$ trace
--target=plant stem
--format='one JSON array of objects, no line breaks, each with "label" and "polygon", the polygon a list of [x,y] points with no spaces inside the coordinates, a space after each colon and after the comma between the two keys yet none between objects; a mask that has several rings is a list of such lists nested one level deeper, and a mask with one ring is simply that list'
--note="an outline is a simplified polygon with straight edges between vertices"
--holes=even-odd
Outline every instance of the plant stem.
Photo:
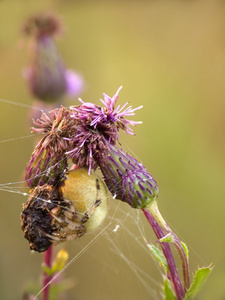
[{"label": "plant stem", "polygon": [[165,221],[162,216],[158,208],[157,201],[153,201],[147,209],[148,209],[155,219],[162,229],[164,230],[165,234],[169,234],[172,238],[172,242],[176,248],[178,252],[181,259],[183,272],[184,284],[186,290],[189,288],[190,284],[190,276],[188,259],[185,251],[181,242],[177,236]]},{"label": "plant stem", "polygon": [[[52,276],[49,276],[44,270],[43,273],[43,284],[42,282],[43,287],[42,300],[48,300],[49,298],[49,296],[50,284],[48,284],[49,282],[52,278]],[[44,252],[43,257],[43,261],[44,265],[45,265],[49,268],[51,268],[52,260],[52,254],[53,246],[50,246],[48,250]]]},{"label": "plant stem", "polygon": [[[170,246],[168,242],[164,242],[160,243],[162,250],[167,261],[168,267],[170,271],[170,277],[173,284],[174,289],[177,299],[177,300],[181,300],[185,298],[185,293],[180,279],[174,259]],[[156,235],[157,238],[160,239],[164,237],[165,235],[164,231],[162,229],[155,219],[149,211],[148,209],[142,209],[142,210],[144,214],[151,226]]]}]

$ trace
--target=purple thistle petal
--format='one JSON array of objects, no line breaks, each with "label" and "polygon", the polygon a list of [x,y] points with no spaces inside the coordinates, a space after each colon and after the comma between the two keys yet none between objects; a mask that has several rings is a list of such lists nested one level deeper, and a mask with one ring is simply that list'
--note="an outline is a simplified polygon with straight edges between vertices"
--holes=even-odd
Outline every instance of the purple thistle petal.
[{"label": "purple thistle petal", "polygon": [[[79,99],[81,106],[75,107],[71,107],[71,111],[73,111],[72,117],[76,119],[81,119],[85,121],[89,126],[93,126],[95,128],[102,127],[106,124],[113,126],[117,126],[116,127],[118,131],[119,128],[130,134],[132,134],[132,129],[128,127],[131,125],[133,126],[142,122],[131,121],[124,118],[128,116],[133,116],[135,111],[141,108],[142,106],[133,109],[132,106],[125,107],[128,105],[128,102],[122,106],[118,105],[117,108],[114,108],[116,102],[118,98],[118,94],[122,87],[120,87],[114,96],[111,98],[107,95],[103,93],[105,101],[99,100],[104,104],[105,108],[101,107],[89,102],[85,103],[83,100]],[[105,139],[109,140],[108,138]]]},{"label": "purple thistle petal", "polygon": [[118,95],[121,89],[122,89],[122,85],[121,88],[120,86],[116,93],[111,99],[107,94],[103,93],[104,99],[106,101],[104,101],[101,99],[100,101],[106,106],[109,111],[113,111],[114,109],[115,104],[118,98]]},{"label": "purple thistle petal", "polygon": [[[122,87],[120,87],[112,98],[105,94],[104,94],[104,101],[100,100],[104,105],[106,107],[101,107],[92,103],[82,101],[84,100],[79,99],[81,105],[70,107],[70,117],[74,119],[77,125],[76,134],[71,137],[72,148],[68,152],[74,163],[81,167],[87,166],[94,169],[97,167],[96,163],[93,159],[94,156],[100,156],[103,158],[107,156],[108,152],[108,148],[105,144],[105,142],[115,145],[117,140],[119,139],[119,130],[121,129],[127,133],[133,135],[133,131],[128,125],[135,125],[142,122],[129,121],[125,117],[133,115],[135,110],[142,108],[140,107],[133,109],[132,106],[127,106],[128,102],[121,107],[119,104],[116,109],[115,106],[120,91]],[[82,146],[82,152],[80,149]]]}]

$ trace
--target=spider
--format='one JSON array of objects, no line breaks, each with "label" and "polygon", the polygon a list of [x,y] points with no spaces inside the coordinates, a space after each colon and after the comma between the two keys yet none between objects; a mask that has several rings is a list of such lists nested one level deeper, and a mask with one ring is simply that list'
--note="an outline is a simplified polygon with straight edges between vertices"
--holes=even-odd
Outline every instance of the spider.
[{"label": "spider", "polygon": [[88,175],[86,169],[79,169],[70,171],[66,174],[66,178],[62,181],[58,187],[46,184],[37,187],[31,190],[31,193],[27,201],[23,206],[23,211],[21,214],[21,226],[24,233],[24,237],[29,240],[30,249],[40,252],[44,252],[53,244],[58,244],[62,242],[70,241],[76,238],[81,237],[88,231],[95,229],[101,224],[104,219],[107,212],[107,191],[103,181],[94,174]]},{"label": "spider", "polygon": [[76,210],[72,202],[65,199],[64,200],[65,203],[59,205],[51,210],[52,211],[48,210],[48,211],[52,218],[52,226],[57,229],[53,231],[51,235],[46,233],[44,234],[50,238],[53,244],[57,244],[61,242],[69,241],[84,235],[86,231],[85,223],[89,220],[92,215],[97,207],[101,204],[100,195],[101,190],[99,182],[99,179],[96,179],[96,188],[97,194],[96,201],[83,213],[76,211]]}]

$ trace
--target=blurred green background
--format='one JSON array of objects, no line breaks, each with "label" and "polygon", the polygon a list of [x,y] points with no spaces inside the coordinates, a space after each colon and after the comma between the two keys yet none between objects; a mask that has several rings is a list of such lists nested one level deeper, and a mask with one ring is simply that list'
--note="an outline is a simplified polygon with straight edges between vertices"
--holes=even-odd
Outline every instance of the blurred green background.
[{"label": "blurred green background", "polygon": [[[75,69],[83,75],[87,84],[86,90],[81,96],[83,100],[98,102],[104,92],[112,96],[120,85],[124,85],[119,97],[121,104],[129,100],[133,107],[144,105],[143,109],[137,112],[135,121],[143,120],[143,124],[134,128],[136,137],[122,135],[121,139],[123,146],[141,160],[156,179],[160,188],[159,207],[164,217],[176,232],[186,242],[190,249],[191,275],[200,266],[207,266],[212,262],[214,266],[213,272],[197,299],[202,300],[225,300],[225,231],[224,227],[225,197],[224,169],[225,163],[224,149],[225,143],[225,1],[102,1],[42,0],[36,1],[14,0],[0,0],[0,98],[32,106],[32,100],[22,77],[22,70],[28,63],[26,42],[19,31],[25,18],[34,12],[51,11],[61,16],[66,29],[65,36],[60,39],[57,44],[67,66]],[[109,224],[107,230],[64,272],[63,277],[74,279],[74,286],[67,294],[66,299],[86,300],[117,299],[161,299],[159,294],[160,288],[154,281],[162,282],[159,268],[145,249],[137,223],[150,242],[156,240],[142,215],[132,211],[126,204],[116,202],[110,204],[110,210],[105,225]],[[0,190],[1,203],[0,224],[0,299],[21,299],[23,291],[33,282],[40,283],[42,254],[31,253],[20,227],[20,213],[26,198],[18,194]],[[0,102],[0,184],[22,181],[24,169],[33,149],[34,138],[25,137],[30,134],[28,122],[29,108]],[[70,242],[67,246],[71,259],[100,232],[98,231],[80,240]],[[122,221],[118,232],[113,232],[113,228]],[[67,106],[78,102],[68,99]],[[19,185],[13,184],[17,191]]]}]

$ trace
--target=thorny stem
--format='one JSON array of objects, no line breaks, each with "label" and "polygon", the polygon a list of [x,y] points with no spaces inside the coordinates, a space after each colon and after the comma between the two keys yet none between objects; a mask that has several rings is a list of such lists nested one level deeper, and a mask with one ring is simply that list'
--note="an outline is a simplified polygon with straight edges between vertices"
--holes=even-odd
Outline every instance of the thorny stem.
[{"label": "thorny stem", "polygon": [[[167,261],[168,267],[170,271],[170,277],[173,284],[175,293],[177,298],[177,300],[181,300],[185,298],[185,293],[180,279],[174,259],[170,246],[168,242],[164,242],[160,243],[162,250]],[[162,239],[165,235],[164,231],[162,229],[148,209],[142,209],[142,210],[144,214],[151,226],[158,239]]]},{"label": "thorny stem", "polygon": [[158,208],[157,203],[156,201],[153,201],[148,208],[148,209],[151,213],[160,226],[165,232],[165,234],[169,234],[171,236],[172,240],[172,241],[178,252],[181,259],[182,265],[184,282],[185,290],[189,290],[188,289],[190,285],[190,275],[188,259],[185,251],[181,242],[177,236],[165,221],[162,216]]},{"label": "thorny stem", "polygon": [[[52,278],[52,276],[49,276],[44,270],[43,273],[43,289],[42,300],[48,300],[49,298],[49,296],[50,284],[48,284],[49,282]],[[49,268],[51,268],[52,260],[52,254],[53,246],[50,246],[48,250],[44,252],[43,257],[43,261],[44,265],[45,265]]]}]

